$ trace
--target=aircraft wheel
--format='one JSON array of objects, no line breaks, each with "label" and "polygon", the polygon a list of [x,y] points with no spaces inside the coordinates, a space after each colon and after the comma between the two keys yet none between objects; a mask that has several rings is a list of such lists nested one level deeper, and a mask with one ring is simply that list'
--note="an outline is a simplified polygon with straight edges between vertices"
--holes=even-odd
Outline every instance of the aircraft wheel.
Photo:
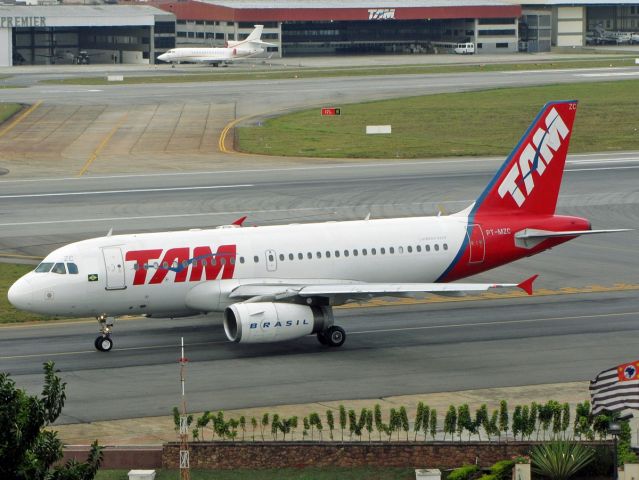
[{"label": "aircraft wheel", "polygon": [[329,342],[326,337],[326,331],[321,331],[317,333],[317,338],[318,342],[322,345],[327,346],[329,345]]},{"label": "aircraft wheel", "polygon": [[333,325],[327,329],[325,337],[328,341],[328,345],[332,347],[338,347],[342,346],[345,341],[346,337],[346,333],[344,329],[338,326]]},{"label": "aircraft wheel", "polygon": [[99,351],[107,352],[111,350],[113,346],[113,342],[110,336],[98,336],[94,342],[95,348]]}]

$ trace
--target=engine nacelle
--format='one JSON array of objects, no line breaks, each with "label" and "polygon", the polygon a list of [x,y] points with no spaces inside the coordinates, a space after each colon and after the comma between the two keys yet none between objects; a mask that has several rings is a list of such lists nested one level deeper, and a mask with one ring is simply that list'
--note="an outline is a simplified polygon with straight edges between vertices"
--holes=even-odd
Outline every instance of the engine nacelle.
[{"label": "engine nacelle", "polygon": [[270,343],[294,339],[324,330],[333,324],[333,315],[330,307],[319,307],[285,303],[255,302],[257,303],[234,303],[224,310],[224,329],[228,340],[240,343]]}]

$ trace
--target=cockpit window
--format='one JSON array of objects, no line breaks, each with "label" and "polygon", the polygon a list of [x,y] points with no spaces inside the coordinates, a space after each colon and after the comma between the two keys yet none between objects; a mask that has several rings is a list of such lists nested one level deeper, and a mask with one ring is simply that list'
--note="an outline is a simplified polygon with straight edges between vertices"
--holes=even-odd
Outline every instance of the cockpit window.
[{"label": "cockpit window", "polygon": [[78,274],[78,268],[76,264],[74,263],[67,263],[67,267],[69,275],[70,274]]},{"label": "cockpit window", "polygon": [[64,263],[56,263],[51,271],[52,271],[52,273],[62,274],[66,274],[66,268]]},{"label": "cockpit window", "polygon": [[50,271],[54,264],[52,263],[46,262],[42,262],[44,263],[39,264],[37,268],[35,270],[36,273],[47,273]]}]

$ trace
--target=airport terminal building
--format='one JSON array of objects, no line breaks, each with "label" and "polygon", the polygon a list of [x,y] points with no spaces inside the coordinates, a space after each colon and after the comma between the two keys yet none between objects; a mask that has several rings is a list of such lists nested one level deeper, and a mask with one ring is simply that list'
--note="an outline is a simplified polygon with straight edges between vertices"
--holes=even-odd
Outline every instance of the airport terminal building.
[{"label": "airport terminal building", "polygon": [[84,63],[152,63],[158,55],[175,46],[175,15],[150,6],[128,5],[28,5],[0,5],[0,66],[27,64]]},{"label": "airport terminal building", "polygon": [[[639,32],[639,0],[527,0],[523,3],[513,0],[386,0],[380,3],[369,0],[277,0],[147,0],[119,0],[127,4],[111,5],[0,6],[0,65],[64,63],[155,63],[158,55],[175,46],[224,46],[227,42],[245,39],[256,24],[264,24],[263,40],[276,45],[268,48],[268,55],[279,57],[316,54],[417,53],[449,53],[458,43],[472,43],[475,53],[545,52],[554,47],[582,47],[592,41],[592,31]],[[605,43],[614,43],[616,37],[610,36]]]}]

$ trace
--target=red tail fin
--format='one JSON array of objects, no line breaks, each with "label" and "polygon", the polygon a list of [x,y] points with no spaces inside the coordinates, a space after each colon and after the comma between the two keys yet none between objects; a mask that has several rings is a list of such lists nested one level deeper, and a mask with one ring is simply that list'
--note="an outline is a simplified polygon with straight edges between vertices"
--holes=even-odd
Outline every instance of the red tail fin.
[{"label": "red tail fin", "polygon": [[488,214],[504,212],[534,214],[554,214],[563,173],[577,106],[577,100],[548,102],[540,112],[477,201],[474,210],[479,214]]}]

